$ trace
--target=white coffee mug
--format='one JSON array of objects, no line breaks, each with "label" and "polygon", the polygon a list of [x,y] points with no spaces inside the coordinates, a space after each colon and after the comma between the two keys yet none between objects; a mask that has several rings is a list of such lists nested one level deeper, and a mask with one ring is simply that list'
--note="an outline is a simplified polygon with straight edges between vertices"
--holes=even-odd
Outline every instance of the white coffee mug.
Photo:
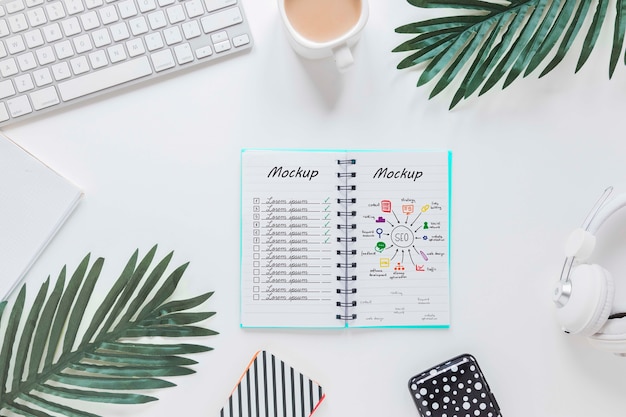
[{"label": "white coffee mug", "polygon": [[360,0],[361,7],[359,16],[357,22],[353,26],[343,33],[333,39],[322,41],[316,41],[304,36],[297,30],[293,26],[286,11],[285,2],[291,0],[278,0],[279,11],[287,33],[290,43],[295,51],[304,58],[313,59],[319,59],[333,56],[337,67],[340,72],[348,70],[354,63],[353,55],[350,48],[357,42],[368,18],[369,12],[367,0]]}]

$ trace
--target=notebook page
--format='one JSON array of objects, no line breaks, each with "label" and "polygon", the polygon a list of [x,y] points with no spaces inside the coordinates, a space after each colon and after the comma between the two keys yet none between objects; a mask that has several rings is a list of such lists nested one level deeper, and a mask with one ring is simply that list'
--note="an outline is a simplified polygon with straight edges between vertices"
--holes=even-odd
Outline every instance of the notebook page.
[{"label": "notebook page", "polygon": [[358,302],[354,310],[358,317],[348,325],[353,326],[449,326],[449,152],[435,152],[405,151],[401,152],[370,152],[354,153],[349,156],[356,159],[357,207],[357,241],[355,245],[358,250],[357,276]]},{"label": "notebook page", "polygon": [[242,155],[241,293],[241,323],[243,327],[331,327],[344,326],[343,322],[336,319],[337,309],[336,249],[337,229],[337,154],[325,152],[243,150]]},{"label": "notebook page", "polygon": [[82,195],[81,190],[4,136],[0,136],[0,264],[2,268],[0,284],[0,297],[6,298],[19,283],[44,248],[76,206]]}]

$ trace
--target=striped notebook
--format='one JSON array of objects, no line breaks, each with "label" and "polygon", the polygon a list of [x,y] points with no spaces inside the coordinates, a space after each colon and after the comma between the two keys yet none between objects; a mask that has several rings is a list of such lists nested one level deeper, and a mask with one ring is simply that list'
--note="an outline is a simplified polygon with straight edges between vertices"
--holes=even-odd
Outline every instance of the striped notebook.
[{"label": "striped notebook", "polygon": [[322,387],[316,382],[266,351],[259,351],[254,356],[229,397],[227,405],[220,411],[220,417],[304,417],[311,416],[325,398]]}]

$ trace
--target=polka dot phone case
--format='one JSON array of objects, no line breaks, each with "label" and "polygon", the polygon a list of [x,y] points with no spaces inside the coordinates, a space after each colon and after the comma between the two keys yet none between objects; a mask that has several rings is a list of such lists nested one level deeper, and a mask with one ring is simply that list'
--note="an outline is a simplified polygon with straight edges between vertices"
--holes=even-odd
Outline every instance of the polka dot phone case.
[{"label": "polka dot phone case", "polygon": [[433,367],[409,379],[409,390],[421,416],[426,417],[501,417],[501,413],[498,405],[475,358],[468,354],[463,354]]}]

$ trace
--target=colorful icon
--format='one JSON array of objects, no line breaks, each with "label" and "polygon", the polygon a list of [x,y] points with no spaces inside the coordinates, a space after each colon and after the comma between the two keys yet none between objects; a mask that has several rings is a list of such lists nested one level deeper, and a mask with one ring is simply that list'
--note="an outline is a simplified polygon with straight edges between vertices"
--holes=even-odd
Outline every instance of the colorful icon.
[{"label": "colorful icon", "polygon": [[379,263],[381,268],[386,268],[390,267],[390,258],[380,258]]},{"label": "colorful icon", "polygon": [[405,268],[399,261],[394,268],[394,271],[404,271],[405,269]]},{"label": "colorful icon", "polygon": [[416,271],[419,272],[425,272],[424,265],[416,265]]},{"label": "colorful icon", "polygon": [[428,261],[428,257],[427,256],[423,251],[419,251],[420,254],[425,261]]},{"label": "colorful icon", "polygon": [[429,229],[429,227],[428,222],[424,222],[423,225],[423,229]]},{"label": "colorful icon", "polygon": [[386,219],[384,217],[380,216],[376,219],[376,223],[385,223],[386,221]]},{"label": "colorful icon", "polygon": [[414,214],[414,205],[412,204],[405,204],[403,205],[402,206],[402,212],[407,216],[412,214],[413,212]]},{"label": "colorful icon", "polygon": [[383,212],[390,213],[391,211],[391,201],[389,200],[382,200],[381,203],[381,208]]},{"label": "colorful icon", "polygon": [[423,207],[422,205],[421,212],[424,213],[430,208],[430,205],[426,204]]},{"label": "colorful icon", "polygon": [[385,242],[379,241],[381,242],[377,242],[375,249],[378,252],[383,252],[386,247],[386,246]]},{"label": "colorful icon", "polygon": [[376,232],[378,235],[380,239],[382,236],[383,230],[382,228],[378,228],[377,227]]},{"label": "colorful icon", "polygon": [[425,241],[429,240],[428,239],[428,236],[425,235],[421,238]]}]

